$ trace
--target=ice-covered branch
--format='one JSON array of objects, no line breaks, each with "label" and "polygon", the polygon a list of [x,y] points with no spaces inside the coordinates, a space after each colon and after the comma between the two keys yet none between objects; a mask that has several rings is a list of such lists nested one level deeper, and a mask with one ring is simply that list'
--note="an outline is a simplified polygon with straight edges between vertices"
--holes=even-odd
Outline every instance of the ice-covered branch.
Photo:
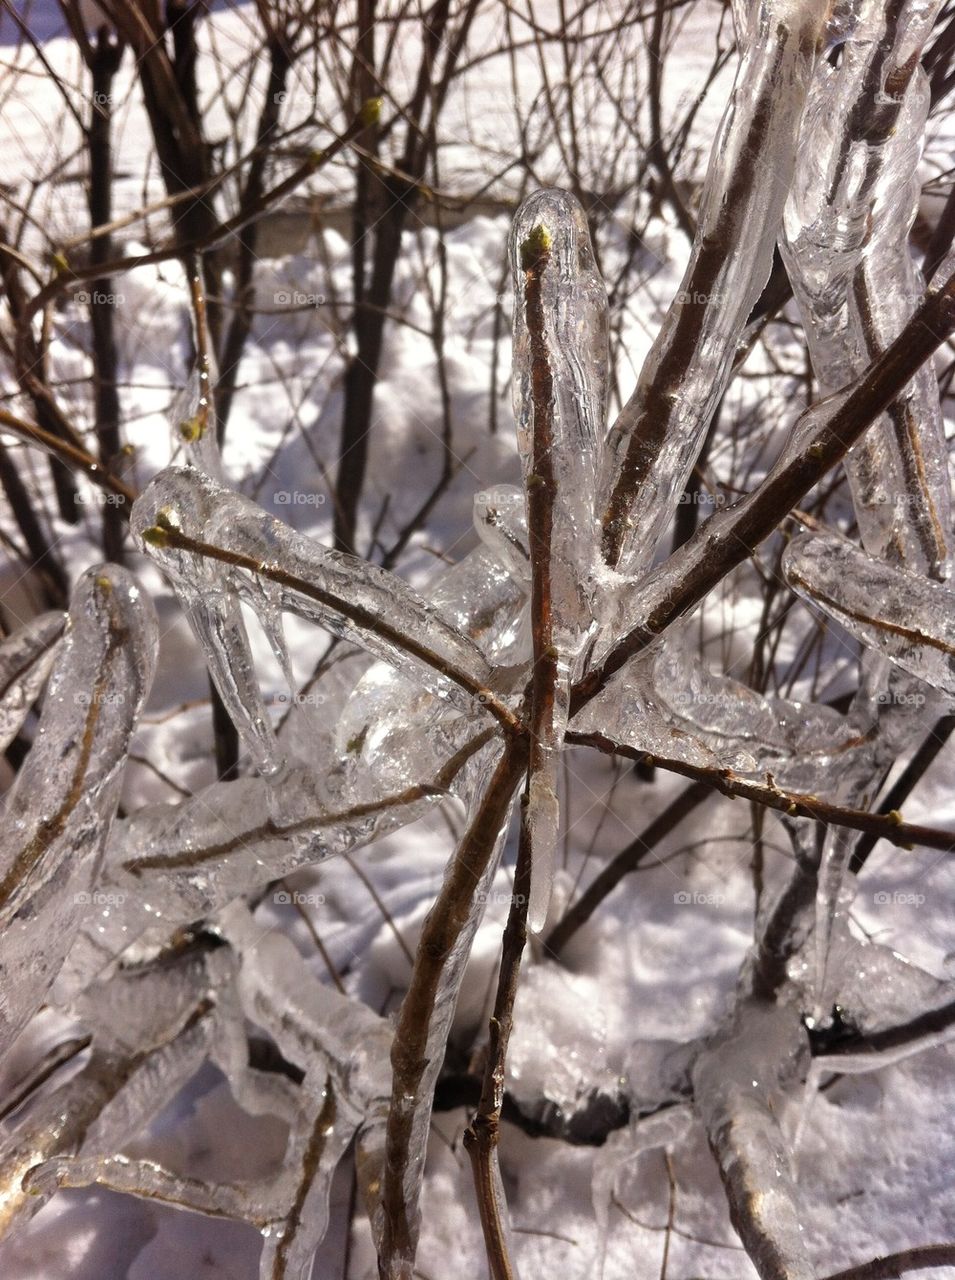
[{"label": "ice-covered branch", "polygon": [[514,398],[526,496],[530,570],[533,661],[530,696],[530,749],[527,818],[533,865],[529,925],[534,932],[543,927],[550,896],[559,820],[556,780],[557,761],[567,717],[568,685],[594,621],[593,596],[598,554],[595,497],[597,447],[603,433],[607,398],[607,303],[603,285],[596,270],[585,216],[577,201],[563,192],[539,192],[525,200],[515,217],[511,238],[512,271],[515,283]]},{"label": "ice-covered branch", "polygon": [[795,425],[788,445],[763,482],[744,499],[715,513],[697,531],[692,538],[649,575],[629,603],[630,629],[613,647],[603,662],[575,683],[571,698],[572,713],[592,698],[627,661],[703,599],[730,572],[747,558],[819,481],[837,463],[955,329],[955,275],[950,275],[938,289],[932,291],[896,339],[847,389],[807,409]]},{"label": "ice-covered branch", "polygon": [[[133,510],[133,528],[183,592],[193,618],[208,608],[202,588],[211,588],[213,599],[244,600],[259,614],[268,633],[273,629],[273,614],[286,609],[325,627],[400,668],[412,663],[424,686],[464,710],[479,713],[483,707],[511,731],[519,727],[516,717],[491,689],[497,674],[476,645],[444,620],[438,611],[396,576],[347,553],[329,551],[298,534],[247,499],[190,469],[168,468],[144,493]],[[205,627],[225,688],[242,668],[230,662],[231,645],[221,649],[207,623]],[[262,712],[254,714],[254,736],[269,735]],[[249,720],[250,697],[234,709],[239,719]],[[237,700],[230,691],[230,710]],[[203,569],[203,563],[223,569]]]},{"label": "ice-covered branch", "polygon": [[533,874],[533,833],[530,826],[529,799],[525,792],[521,807],[521,833],[512,895],[503,937],[500,972],[491,1020],[483,1082],[477,1111],[464,1136],[464,1145],[470,1156],[492,1280],[518,1280],[510,1243],[510,1222],[498,1158],[499,1133],[504,1094],[507,1051],[513,1024],[513,1015],[528,927],[528,912]]},{"label": "ice-covered branch", "polygon": [[36,738],[7,801],[0,838],[0,925],[4,934],[0,958],[4,990],[0,1027],[5,1048],[39,1006],[67,953],[89,904],[99,873],[105,843],[117,804],[130,738],[152,679],[157,643],[155,613],[135,579],[115,565],[91,569],[78,582],[72,599],[67,632],[55,660]]},{"label": "ice-covered branch", "polygon": [[[838,67],[823,61],[817,70],[804,123],[805,137],[786,214],[782,250],[805,324],[814,370],[825,392],[844,386],[896,336],[924,293],[924,283],[910,253],[908,238],[920,195],[918,168],[929,96],[927,82],[918,60],[938,6],[869,4],[861,5],[845,32]],[[951,507],[947,454],[936,380],[926,366],[849,454],[846,465],[863,543],[873,554],[890,556],[940,577],[947,576],[951,541]]]},{"label": "ice-covered branch", "polygon": [[839,826],[865,833],[904,849],[918,846],[948,852],[955,851],[955,832],[906,821],[898,811],[880,812],[851,808],[819,797],[781,788],[773,780],[765,784],[733,775],[731,770],[708,768],[633,748],[600,734],[571,730],[567,736],[568,743],[586,746],[646,763],[703,783],[714,790],[729,797],[746,799],[794,818],[807,818],[825,825]]},{"label": "ice-covered branch", "polygon": [[891,565],[839,537],[805,533],[793,539],[784,553],[782,565],[787,582],[808,602],[818,606],[864,644],[891,659],[904,670],[955,698],[955,591],[918,574]]},{"label": "ice-covered branch", "polygon": [[66,619],[62,613],[50,612],[39,616],[16,631],[0,643],[0,750],[4,750],[15,737],[44,685],[57,652]]},{"label": "ice-covered branch", "polygon": [[515,793],[527,767],[526,740],[517,738],[508,745],[473,809],[465,836],[449,863],[442,889],[426,919],[417,950],[411,981],[401,1007],[392,1048],[393,1087],[387,1127],[380,1221],[377,1225],[380,1276],[385,1280],[410,1280],[418,1233],[418,1204],[433,1094],[466,960],[483,910],[481,898],[495,871]]},{"label": "ice-covered branch", "polygon": [[757,0],[735,86],[712,151],[690,263],[640,375],[637,388],[608,435],[602,481],[604,555],[608,564],[629,575],[648,562],[699,452],[710,418],[726,387],[742,330],[769,276],[774,247],[794,169],[799,129],[828,6],[791,0]]}]

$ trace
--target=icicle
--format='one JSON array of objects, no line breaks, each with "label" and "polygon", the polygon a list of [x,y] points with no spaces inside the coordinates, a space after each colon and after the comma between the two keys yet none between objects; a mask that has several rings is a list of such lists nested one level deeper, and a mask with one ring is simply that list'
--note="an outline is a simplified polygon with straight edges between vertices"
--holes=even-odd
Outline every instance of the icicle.
[{"label": "icicle", "polygon": [[808,601],[822,609],[862,643],[884,655],[912,675],[955,697],[955,594],[947,587],[868,555],[847,540],[831,535],[803,534],[793,539],[784,553],[782,568],[788,584]]},{"label": "icicle", "polygon": [[528,929],[534,933],[540,933],[543,929],[548,915],[556,868],[556,851],[559,822],[559,804],[549,776],[536,772],[530,779],[527,809],[527,818],[531,831],[532,848],[534,857],[527,917]]},{"label": "icicle", "polygon": [[64,959],[95,889],[102,853],[118,799],[129,741],[153,676],[157,639],[153,607],[131,575],[115,565],[89,569],[79,580],[71,602],[68,630],[56,659],[35,740],[9,797],[0,836],[0,928],[2,932],[0,1030],[4,1043],[14,1036],[38,1007]]},{"label": "icicle", "polygon": [[830,956],[843,937],[848,941],[848,922],[847,911],[853,896],[852,888],[848,885],[850,860],[855,841],[853,834],[842,828],[828,828],[825,833],[818,876],[815,906],[814,950],[815,956],[814,1007],[813,1017],[816,1025],[826,1025],[835,1000],[831,1000]]},{"label": "icicle", "polygon": [[44,685],[57,652],[64,627],[65,615],[58,612],[50,612],[38,616],[13,633],[0,644],[0,750],[4,750],[15,737]]},{"label": "icicle", "polygon": [[691,258],[679,290],[641,372],[637,388],[609,434],[601,483],[605,556],[609,565],[627,575],[648,563],[698,455],[712,414],[727,385],[740,334],[770,274],[774,247],[795,165],[799,128],[828,4],[790,0],[782,3],[757,3],[746,29],[750,35],[711,155]]}]

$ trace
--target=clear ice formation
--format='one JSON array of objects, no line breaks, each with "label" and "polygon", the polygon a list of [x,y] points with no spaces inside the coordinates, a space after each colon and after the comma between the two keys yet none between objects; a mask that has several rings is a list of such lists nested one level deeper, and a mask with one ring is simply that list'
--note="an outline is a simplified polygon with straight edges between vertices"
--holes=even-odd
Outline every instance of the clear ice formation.
[{"label": "clear ice formation", "polygon": [[[803,129],[813,145],[802,148],[786,210],[781,248],[806,330],[814,371],[824,391],[832,392],[852,381],[898,334],[917,306],[925,286],[907,243],[921,191],[918,169],[929,102],[929,85],[917,60],[938,6],[929,2],[891,8],[870,2],[856,7],[855,20],[842,36],[839,64],[820,63],[811,91]],[[952,516],[947,451],[936,377],[926,364],[887,414],[883,414],[849,453],[846,466],[863,545],[869,551],[944,580],[950,571]]]},{"label": "clear ice formation", "polygon": [[[151,805],[116,816],[123,765],[155,664],[153,611],[132,576],[112,566],[82,576],[67,617],[45,614],[0,643],[0,736],[9,744],[43,696],[35,743],[8,798],[0,844],[0,1029],[6,1049],[44,1002],[83,1030],[76,1068],[32,1089],[0,1138],[0,1227],[21,1224],[60,1186],[104,1185],[255,1224],[263,1235],[262,1278],[305,1277],[328,1221],[331,1178],[352,1143],[384,1277],[411,1275],[432,1103],[470,951],[525,778],[533,863],[529,926],[539,930],[547,916],[560,818],[556,780],[572,686],[635,628],[657,637],[577,711],[569,728],[656,757],[862,808],[872,803],[888,769],[955,689],[949,481],[935,378],[927,367],[852,451],[847,465],[862,547],[829,532],[796,535],[782,560],[789,585],[864,645],[859,690],[848,710],[768,696],[708,667],[686,622],[657,635],[651,622],[760,499],[751,493],[711,517],[694,540],[654,569],[651,559],[697,454],[780,239],[824,397],[796,419],[768,479],[803,456],[871,362],[908,320],[923,286],[907,247],[927,92],[917,55],[934,16],[933,5],[821,4],[737,0],[733,9],[744,55],[710,162],[690,265],[628,405],[607,433],[607,302],[581,207],[562,191],[537,192],[519,208],[510,244],[515,287],[514,394],[523,487],[491,486],[474,497],[477,546],[421,593],[390,573],[305,538],[226,485],[209,420],[209,369],[198,371],[175,414],[174,439],[188,465],[165,468],[135,504],[132,527],[175,590],[247,753],[242,777],[206,787],[184,804]],[[594,1208],[604,1230],[617,1173],[642,1150],[678,1141],[693,1113],[705,1125],[743,1241],[763,1277],[814,1275],[799,1227],[798,1195],[778,1114],[807,1065],[800,1011],[822,1029],[836,1004],[849,1024],[881,1045],[879,1062],[948,1036],[936,1029],[908,1042],[900,1031],[915,1013],[944,1014],[950,987],[849,932],[851,838],[784,815],[794,848],[793,880],[763,905],[734,1006],[711,1035],[684,1045],[634,1047],[625,1082],[634,1124],[611,1139],[594,1173]],[[438,966],[425,945],[415,961],[429,998],[413,1036],[325,983],[257,906],[281,878],[337,854],[356,851],[448,802],[463,810],[482,858],[465,895],[453,895],[464,844],[451,854],[435,921],[454,923]],[[269,1181],[214,1185],[123,1152],[206,1060],[220,1068],[239,1106],[288,1125],[284,1168]],[[335,641],[307,684],[296,688],[281,621],[287,612],[323,627]],[[289,711],[274,723],[259,684],[242,607],[260,622],[289,686]],[[489,781],[515,728],[526,735],[530,763],[509,793],[489,805]],[[411,1242],[391,1252],[383,1186],[397,1176]],[[289,1070],[261,1071],[250,1064],[250,1033],[270,1039]],[[27,1083],[45,1080],[72,1042],[47,1043]],[[787,961],[769,998],[762,968],[773,945]],[[768,942],[777,910],[795,884],[801,905]],[[862,1054],[840,1058],[851,1071],[869,1062]],[[841,44],[837,64],[819,55]]]},{"label": "clear ice formation", "polygon": [[54,660],[39,725],[30,751],[7,798],[0,835],[0,987],[0,1043],[6,1048],[38,1009],[65,958],[91,900],[118,799],[129,742],[152,679],[157,642],[154,608],[134,578],[120,567],[110,565],[89,569],[79,580],[72,597],[66,632]]},{"label": "clear ice formation", "polygon": [[790,1006],[742,1000],[729,1026],[704,1049],[693,1068],[694,1098],[711,1146],[732,1194],[731,1205],[747,1205],[747,1214],[734,1216],[734,1225],[761,1276],[784,1276],[791,1280],[817,1280],[817,1273],[809,1255],[798,1212],[798,1196],[791,1156],[777,1118],[781,1096],[781,1075],[794,1071],[805,1046],[797,1010]]},{"label": "clear ice formation", "polygon": [[[951,697],[955,696],[955,593],[947,586],[868,554],[847,540],[833,535],[802,534],[793,539],[784,553],[783,570],[788,584],[810,603],[820,608],[863,644],[883,655],[919,680]],[[913,693],[916,707],[925,703]]]},{"label": "clear ice formation", "polygon": [[[577,200],[561,191],[540,191],[527,198],[517,211],[511,233],[511,266],[515,285],[513,387],[517,435],[525,488],[531,593],[539,623],[534,632],[535,675],[532,714],[535,718],[526,814],[532,849],[532,877],[528,922],[533,933],[543,929],[552,892],[559,824],[557,764],[566,726],[570,681],[578,672],[581,653],[594,627],[593,597],[600,556],[596,505],[597,457],[605,429],[609,380],[607,294],[596,267],[586,217]],[[485,520],[485,528],[512,551],[519,538]]]},{"label": "clear ice formation", "polygon": [[[700,451],[711,417],[726,387],[743,328],[770,275],[773,253],[796,163],[799,132],[828,6],[818,0],[784,0],[780,4],[763,1],[750,6],[749,32],[731,96],[714,143],[702,195],[696,236],[685,275],[642,369],[636,390],[608,436],[601,467],[600,490],[608,563],[627,578],[649,563]],[[770,164],[756,157],[773,156]]]},{"label": "clear ice formation", "polygon": [[[169,468],[154,480],[134,506],[131,524],[140,537],[151,529],[166,527],[224,552],[226,559],[215,559],[154,540],[145,544],[176,587],[219,678],[220,690],[264,764],[263,773],[276,771],[271,734],[259,695],[253,717],[244,703],[236,707],[242,691],[237,680],[229,675],[235,665],[245,674],[248,648],[217,624],[219,601],[248,604],[268,633],[278,610],[290,611],[362,647],[396,667],[412,667],[425,688],[467,712],[481,712],[478,694],[492,683],[492,667],[481,651],[397,576],[350,555],[327,550],[299,534],[248,499],[191,468]],[[278,581],[259,576],[258,570],[274,568]]]},{"label": "clear ice formation", "polygon": [[[806,331],[814,372],[825,392],[850,384],[896,336],[919,304],[925,286],[907,243],[921,191],[918,170],[930,91],[918,58],[938,11],[932,2],[891,7],[865,2],[847,11],[831,35],[842,46],[838,63],[821,62],[812,87],[803,130],[812,143],[802,148],[785,214],[781,248]],[[845,463],[863,550],[833,538],[802,536],[786,551],[784,571],[791,586],[871,648],[855,713],[869,711],[876,727],[877,756],[891,763],[890,741],[912,740],[928,700],[922,680],[946,690],[945,634],[951,607],[943,589],[928,579],[946,580],[951,570],[952,509],[947,449],[934,370],[926,363],[897,400],[850,451]],[[816,995],[820,1017],[828,1004],[833,948],[849,945],[846,909],[853,892],[848,871],[851,846],[844,833],[829,832],[821,858],[816,905]],[[849,805],[867,804],[879,759],[871,767],[845,779],[842,798]],[[907,681],[876,657],[881,653],[917,678]],[[924,622],[930,633],[924,642],[919,633]]]},{"label": "clear ice formation", "polygon": [[626,665],[570,723],[575,732],[599,734],[618,744],[662,758],[710,769],[725,770],[763,784],[769,774],[780,788],[805,794],[824,794],[829,790],[834,768],[845,771],[868,762],[872,753],[871,737],[858,723],[829,707],[760,695],[739,681],[712,673],[685,641],[686,626],[679,626]]},{"label": "clear ice formation", "polygon": [[64,628],[65,616],[58,612],[47,612],[28,622],[0,643],[0,750],[5,750],[16,736],[46,683]]}]

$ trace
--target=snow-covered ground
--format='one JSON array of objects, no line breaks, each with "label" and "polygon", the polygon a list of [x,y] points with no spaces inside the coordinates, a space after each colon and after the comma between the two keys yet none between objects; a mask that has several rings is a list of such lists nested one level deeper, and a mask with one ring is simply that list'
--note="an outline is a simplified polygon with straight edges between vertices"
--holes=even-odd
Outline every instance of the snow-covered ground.
[{"label": "snow-covered ground", "polygon": [[[611,1093],[622,1078],[635,1082],[645,1067],[646,1041],[686,1040],[715,1026],[753,935],[750,812],[744,802],[713,799],[655,848],[645,867],[617,888],[556,961],[535,944],[526,963],[509,1054],[509,1088],[517,1101],[547,1100],[568,1113],[595,1087]],[[748,1280],[756,1274],[730,1226],[722,1187],[700,1123],[690,1118],[672,1144],[670,1172],[659,1148],[630,1157],[626,1129],[599,1148],[569,1145],[504,1127],[501,1158],[522,1276],[595,1277],[603,1246],[604,1280],[659,1276],[669,1212],[668,1280]],[[843,1078],[816,1098],[798,1157],[802,1217],[807,1244],[821,1276],[887,1251],[955,1238],[950,1172],[955,1158],[955,1075],[950,1048],[937,1047],[875,1073]],[[276,305],[258,316],[243,364],[223,461],[233,484],[303,532],[327,541],[341,393],[340,337],[325,302],[289,312],[287,302],[349,294],[349,248],[338,230],[318,228],[308,250],[259,263],[258,297]],[[473,217],[446,233],[449,282],[446,350],[459,474],[400,563],[401,572],[422,591],[476,542],[470,519],[474,492],[520,478],[509,396],[500,377],[500,432],[487,433],[493,325],[509,223],[503,215]],[[0,1245],[3,1280],[250,1280],[259,1273],[256,1231],[99,1190],[60,1192],[18,1236]],[[394,1009],[425,914],[438,888],[461,813],[434,813],[356,855],[363,877],[345,859],[333,859],[294,883],[321,896],[314,923],[348,990],[376,1009]],[[369,512],[391,497],[381,541],[388,546],[439,474],[440,402],[419,263],[432,261],[436,231],[416,225],[417,246],[403,257],[394,291],[409,323],[388,328],[367,484]],[[159,670],[133,752],[158,768],[130,764],[124,809],[176,799],[175,787],[194,791],[214,780],[204,661],[167,584],[138,556],[133,564],[156,601],[162,633]],[[170,460],[169,407],[185,379],[188,321],[181,270],[168,264],[130,272],[119,281],[123,416],[135,455],[130,480],[140,488]],[[857,928],[939,977],[955,977],[954,869],[949,855],[881,846],[873,854],[852,910]],[[228,1181],[274,1170],[282,1161],[284,1130],[278,1122],[241,1111],[218,1072],[209,1066],[162,1114],[130,1150],[194,1175]],[[567,833],[552,919],[604,861],[640,833],[686,783],[659,772],[654,783],[581,751],[569,757]],[[463,1135],[469,1113],[460,1107],[434,1115],[417,1271],[424,1278],[482,1274],[484,1253]],[[445,189],[470,194],[514,147],[511,70],[503,57],[489,59],[449,105],[451,145],[442,160]],[[22,82],[2,110],[4,182],[28,181],[79,140],[44,81]],[[659,219],[645,238],[647,287],[639,310],[624,316],[619,377],[624,397],[681,275],[688,247],[676,228]],[[514,862],[510,849],[477,938],[455,1019],[451,1045],[462,1058],[484,1036]],[[353,1169],[347,1160],[332,1189],[332,1228],[316,1260],[312,1280],[340,1277],[347,1247],[352,1280],[374,1272],[370,1234],[359,1210],[346,1246]],[[126,70],[117,91],[121,120],[117,214],[160,196],[158,177],[144,165],[147,131]],[[709,65],[719,6],[694,6],[664,88],[669,108],[695,89]],[[759,614],[746,592],[707,618],[714,655],[722,650],[728,675],[744,672]],[[909,821],[955,826],[951,746],[939,755],[904,812]],[[60,316],[53,354],[57,378],[88,375],[85,307],[71,301]],[[41,191],[36,209],[45,229],[65,239],[86,216],[79,182]],[[50,63],[75,80],[78,62],[49,5],[28,13]],[[212,13],[207,36],[225,57],[247,45],[251,5]],[[100,507],[86,489],[90,519],[61,544],[73,571],[95,562]],[[287,630],[296,676],[306,679],[324,642],[316,630],[290,618]],[[691,147],[704,154],[726,97],[732,66],[708,95],[694,125]],[[318,976],[325,976],[301,919],[277,908],[261,918],[288,931]],[[281,713],[281,672],[263,633],[251,628],[257,666]],[[768,881],[778,884],[790,859],[783,829],[770,816],[766,828]],[[479,21],[474,49],[494,49],[500,19],[492,4]],[[530,54],[519,84],[530,99],[540,86]],[[303,79],[294,85],[290,116],[298,94],[306,111],[314,86]],[[344,122],[319,90],[325,120],[339,129]],[[557,3],[535,5],[539,21],[554,23]],[[341,176],[325,171],[315,189],[334,192]],[[514,197],[516,178],[494,188],[501,201]],[[795,1129],[796,1102],[781,1119]],[[366,879],[390,914],[386,922]]]}]

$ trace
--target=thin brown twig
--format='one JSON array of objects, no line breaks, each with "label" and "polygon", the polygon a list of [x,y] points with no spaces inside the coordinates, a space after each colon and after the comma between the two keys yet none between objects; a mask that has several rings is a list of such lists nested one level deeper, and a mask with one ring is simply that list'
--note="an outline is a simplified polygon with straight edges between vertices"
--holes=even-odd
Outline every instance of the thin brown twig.
[{"label": "thin brown twig", "polygon": [[385,1280],[394,1273],[392,1264],[401,1262],[409,1275],[417,1234],[417,1205],[408,1201],[405,1184],[412,1155],[412,1137],[422,1109],[432,1100],[420,1097],[421,1083],[429,1062],[429,1036],[438,990],[455,947],[474,909],[473,899],[499,839],[515,791],[527,768],[527,738],[514,738],[507,745],[463,839],[448,868],[444,884],[426,920],[417,949],[411,981],[399,1014],[392,1048],[393,1090],[387,1125],[382,1207],[384,1216],[383,1235],[379,1258],[379,1275]]},{"label": "thin brown twig", "polygon": [[882,813],[845,807],[808,794],[783,790],[772,781],[762,784],[737,776],[730,770],[695,765],[645,752],[613,741],[598,733],[569,732],[566,739],[569,744],[589,746],[607,753],[645,762],[701,782],[731,798],[741,797],[794,817],[808,818],[825,825],[837,825],[872,834],[904,849],[919,846],[949,852],[955,851],[955,832],[908,822],[898,812]]},{"label": "thin brown twig", "polygon": [[533,852],[526,791],[522,799],[521,832],[512,897],[503,937],[501,965],[493,1012],[489,1027],[489,1041],[481,1094],[478,1110],[464,1134],[464,1145],[470,1156],[482,1227],[492,1280],[516,1280],[508,1246],[508,1219],[497,1156],[505,1083],[506,1054],[513,1023],[513,1011],[518,987],[520,967],[527,936],[527,915],[531,881]]}]

